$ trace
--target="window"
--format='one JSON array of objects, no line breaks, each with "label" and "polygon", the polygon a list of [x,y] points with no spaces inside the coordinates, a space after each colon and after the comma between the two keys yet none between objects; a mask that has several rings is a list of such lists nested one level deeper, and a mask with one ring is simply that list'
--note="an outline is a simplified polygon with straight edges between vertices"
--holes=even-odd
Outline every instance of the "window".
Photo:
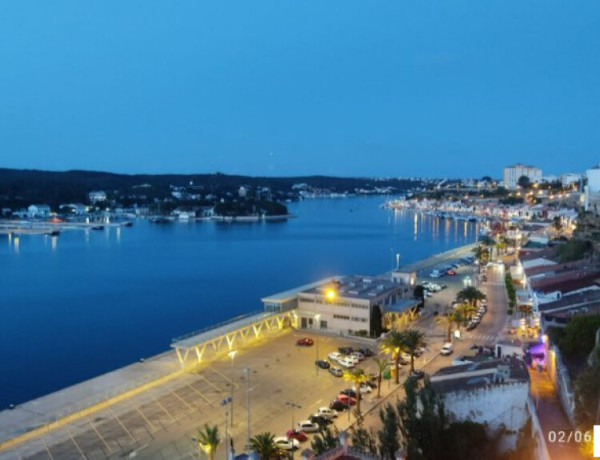
[{"label": "window", "polygon": [[323,329],[327,329],[328,325],[327,326],[327,321],[325,321],[321,320],[320,323],[320,328]]}]

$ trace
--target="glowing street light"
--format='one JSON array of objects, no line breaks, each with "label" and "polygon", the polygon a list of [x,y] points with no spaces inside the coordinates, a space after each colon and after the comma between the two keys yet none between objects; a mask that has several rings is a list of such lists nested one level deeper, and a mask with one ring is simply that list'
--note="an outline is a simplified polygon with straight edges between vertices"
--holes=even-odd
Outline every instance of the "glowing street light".
[{"label": "glowing street light", "polygon": [[231,360],[231,372],[230,376],[231,390],[231,425],[233,428],[234,418],[234,406],[233,401],[234,391],[233,370],[233,365],[234,359],[237,353],[237,350],[231,350],[228,354],[228,356]]},{"label": "glowing street light", "polygon": [[326,296],[328,300],[334,300],[336,296],[336,294],[335,290],[331,289],[328,289],[326,292]]}]

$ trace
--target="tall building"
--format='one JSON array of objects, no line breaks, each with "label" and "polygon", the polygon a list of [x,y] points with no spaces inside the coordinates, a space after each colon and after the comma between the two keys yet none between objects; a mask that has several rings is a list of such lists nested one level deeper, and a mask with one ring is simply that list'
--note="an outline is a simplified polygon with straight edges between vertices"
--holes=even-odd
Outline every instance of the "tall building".
[{"label": "tall building", "polygon": [[529,178],[530,182],[537,182],[541,181],[542,175],[541,169],[531,166],[520,164],[516,164],[504,168],[504,185],[506,188],[513,189],[517,187],[519,178],[525,176]]}]

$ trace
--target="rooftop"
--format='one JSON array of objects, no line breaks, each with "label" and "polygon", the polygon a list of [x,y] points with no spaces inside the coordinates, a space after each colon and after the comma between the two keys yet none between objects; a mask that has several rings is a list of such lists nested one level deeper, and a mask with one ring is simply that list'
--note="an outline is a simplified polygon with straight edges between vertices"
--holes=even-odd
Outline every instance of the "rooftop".
[{"label": "rooftop", "polygon": [[530,285],[533,290],[541,292],[546,292],[559,291],[563,293],[578,290],[590,286],[598,285],[600,277],[600,268],[589,268],[564,271],[553,276],[530,279]]},{"label": "rooftop", "polygon": [[398,291],[402,289],[402,285],[393,282],[387,278],[353,275],[344,277],[328,282],[324,282],[314,287],[302,291],[301,294],[325,296],[329,290],[336,291],[336,297],[362,299],[371,299]]},{"label": "rooftop", "polygon": [[589,290],[575,294],[566,295],[562,296],[559,300],[552,302],[540,304],[538,308],[542,313],[546,313],[585,307],[591,307],[600,303],[600,289],[596,289],[594,290]]},{"label": "rooftop", "polygon": [[433,389],[438,392],[447,393],[461,391],[471,391],[475,389],[487,387],[491,385],[498,385],[510,383],[529,383],[529,375],[526,364],[518,358],[504,358],[488,361],[478,362],[441,368],[430,379]]}]

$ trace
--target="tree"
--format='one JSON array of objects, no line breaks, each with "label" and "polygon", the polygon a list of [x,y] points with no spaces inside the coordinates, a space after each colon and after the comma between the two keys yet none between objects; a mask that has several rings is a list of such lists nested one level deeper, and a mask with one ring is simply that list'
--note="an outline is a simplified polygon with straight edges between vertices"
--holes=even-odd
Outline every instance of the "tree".
[{"label": "tree", "polygon": [[531,184],[530,180],[528,176],[520,176],[517,182],[517,185],[522,188],[524,189],[528,189],[531,185]]},{"label": "tree", "polygon": [[459,327],[464,321],[464,317],[462,316],[462,312],[458,309],[453,309],[449,308],[444,315],[437,315],[435,318],[435,322],[440,325],[444,327],[446,331],[446,342],[450,342],[452,339],[452,327],[455,323]]},{"label": "tree", "polygon": [[199,430],[197,436],[197,441],[199,446],[207,455],[209,460],[214,460],[214,455],[220,442],[220,439],[217,425],[210,426],[206,423],[203,430]]},{"label": "tree", "polygon": [[368,378],[363,369],[359,367],[355,367],[344,371],[344,380],[349,381],[353,383],[356,389],[357,409],[358,414],[360,414],[360,404],[362,395],[360,389],[361,384],[367,382]]},{"label": "tree", "polygon": [[363,451],[375,454],[377,453],[377,446],[376,435],[372,428],[368,430],[362,427],[357,427],[352,429],[351,435],[351,439],[353,447],[360,449]]},{"label": "tree", "polygon": [[553,220],[553,228],[558,232],[560,232],[562,229],[562,218],[559,216],[555,216]]},{"label": "tree", "polygon": [[408,329],[402,333],[403,337],[403,342],[402,349],[410,355],[411,372],[415,371],[414,370],[414,361],[415,355],[419,349],[426,346],[427,344],[424,333],[417,329]]},{"label": "tree", "polygon": [[317,456],[322,454],[338,446],[339,442],[337,431],[334,426],[334,432],[328,427],[321,427],[319,432],[311,442],[311,446],[313,450]]},{"label": "tree", "polygon": [[459,313],[462,318],[461,322],[456,324],[460,327],[461,324],[472,319],[473,314],[477,312],[477,308],[476,306],[469,303],[465,303],[458,306],[456,309]]},{"label": "tree", "polygon": [[381,386],[383,374],[385,371],[389,366],[388,360],[377,357],[373,358],[377,366],[378,375],[377,376],[377,381],[378,389],[377,398],[380,398]]},{"label": "tree", "polygon": [[595,345],[596,333],[600,325],[600,315],[591,315],[589,316],[575,316],[569,320],[558,343],[561,351],[567,356],[584,355],[588,355],[593,349]]},{"label": "tree", "polygon": [[391,404],[389,404],[380,409],[379,416],[383,426],[378,432],[377,435],[379,443],[379,455],[385,460],[395,460],[396,453],[400,447],[400,443],[398,429],[398,417],[396,411]]},{"label": "tree", "polygon": [[483,246],[479,245],[473,249],[474,254],[479,264],[478,267],[478,272],[482,271],[481,270],[481,266],[486,263],[489,259],[489,250]]},{"label": "tree", "polygon": [[395,380],[396,384],[399,384],[399,362],[404,342],[404,338],[402,333],[398,331],[392,330],[386,334],[379,346],[382,351],[387,354],[391,356],[395,363]]},{"label": "tree", "polygon": [[425,307],[425,291],[426,291],[425,287],[421,285],[416,285],[413,292],[414,297],[420,299],[421,303],[421,307]]},{"label": "tree", "polygon": [[259,456],[261,460],[269,460],[280,453],[280,449],[274,442],[275,437],[272,433],[268,432],[258,434],[250,439],[250,447],[252,451],[256,452]]},{"label": "tree", "polygon": [[467,302],[471,305],[476,305],[478,301],[486,299],[486,295],[473,286],[469,286],[459,291],[456,298],[460,301]]},{"label": "tree", "polygon": [[600,424],[600,387],[597,382],[600,382],[600,348],[596,348],[592,355],[592,362],[577,378],[575,382],[575,418],[578,427],[587,430],[594,425]]}]

